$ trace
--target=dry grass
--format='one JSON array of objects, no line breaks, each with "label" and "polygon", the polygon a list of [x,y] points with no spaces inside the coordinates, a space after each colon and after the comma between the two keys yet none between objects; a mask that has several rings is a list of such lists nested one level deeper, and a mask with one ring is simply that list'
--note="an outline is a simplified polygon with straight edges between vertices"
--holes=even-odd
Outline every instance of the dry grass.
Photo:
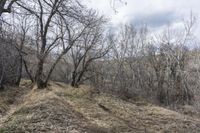
[{"label": "dry grass", "polygon": [[[105,94],[95,95],[95,91],[91,88],[84,86],[79,87],[81,88],[75,89],[65,85],[58,85],[54,88],[59,88],[63,91],[58,91],[57,94],[64,97],[76,111],[80,113],[92,123],[98,127],[106,129],[107,132],[164,132],[196,132],[200,132],[200,120],[180,114],[176,112],[168,110],[164,108],[155,106],[142,101],[137,101],[129,102],[122,100],[117,97],[111,95]],[[103,105],[104,109],[103,107],[99,105]],[[61,89],[66,88],[68,89]]]},{"label": "dry grass", "polygon": [[79,88],[73,88],[65,84],[61,83],[51,83],[49,87],[44,90],[40,90],[34,89],[27,94],[24,98],[24,102],[18,106],[16,110],[4,122],[1,130],[5,132],[21,132],[19,133],[28,132],[53,132],[60,133],[64,132],[79,133],[85,132],[92,133],[129,133],[142,132],[153,133],[157,132],[164,133],[170,132],[191,133],[196,133],[200,132],[200,119],[183,115],[176,112],[152,105],[145,102],[139,101],[134,101],[130,102],[122,100],[119,98],[111,95],[105,94],[97,94],[95,90],[90,87],[86,86],[82,86]]},{"label": "dry grass", "polygon": [[59,92],[60,88],[56,88],[52,84],[52,86],[43,90],[38,90],[33,87],[33,89],[25,96],[24,97],[24,102],[20,105],[17,108],[3,123],[3,126],[0,128],[5,132],[12,133],[19,132],[17,133],[29,132],[33,132],[33,133],[37,132],[60,133],[64,132],[73,133],[80,133],[92,130],[94,126],[86,119],[79,113],[75,111],[71,105],[64,99],[56,94],[56,92]]},{"label": "dry grass", "polygon": [[1,115],[5,115],[5,114],[9,109],[9,105],[13,104],[15,101],[15,100],[17,97],[18,96],[21,94],[20,88],[10,87],[5,87],[6,89],[4,91],[0,92],[0,113]]},{"label": "dry grass", "polygon": [[25,93],[30,90],[31,84],[31,82],[27,80],[22,80],[22,83],[21,81],[20,87],[14,87],[6,86],[4,90],[0,92],[0,117],[1,119],[2,115],[6,115],[5,114],[9,109],[10,105],[17,104],[16,102],[17,102],[19,97]]}]

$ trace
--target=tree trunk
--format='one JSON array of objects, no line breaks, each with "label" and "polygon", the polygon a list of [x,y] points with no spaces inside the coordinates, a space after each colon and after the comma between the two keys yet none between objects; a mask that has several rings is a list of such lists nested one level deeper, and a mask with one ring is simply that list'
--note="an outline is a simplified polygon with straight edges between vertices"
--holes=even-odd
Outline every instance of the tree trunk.
[{"label": "tree trunk", "polygon": [[76,82],[77,86],[79,84],[83,76],[85,71],[83,70],[78,76],[78,78]]},{"label": "tree trunk", "polygon": [[23,58],[23,61],[25,69],[26,72],[33,84],[34,80],[31,74],[28,69],[28,67],[25,60]]},{"label": "tree trunk", "polygon": [[73,80],[71,83],[71,86],[75,88],[79,88],[77,87],[79,86],[77,82]]},{"label": "tree trunk", "polygon": [[19,68],[18,73],[18,75],[16,83],[17,86],[19,86],[21,81],[22,75],[22,68],[23,60],[21,55],[20,54],[19,64],[20,62],[19,66],[18,70]]},{"label": "tree trunk", "polygon": [[163,87],[163,82],[164,84],[163,80],[159,81],[158,82],[158,87],[157,85],[158,92],[157,96],[160,103],[164,104],[166,101],[166,95],[165,91]]},{"label": "tree trunk", "polygon": [[46,85],[47,84],[50,78],[53,71],[58,63],[61,59],[63,57],[64,53],[62,53],[57,59],[52,66],[49,72],[45,81]]},{"label": "tree trunk", "polygon": [[71,86],[77,88],[78,86],[78,85],[76,81],[76,77],[77,75],[75,71],[74,71],[72,75],[72,79]]},{"label": "tree trunk", "polygon": [[36,75],[36,81],[38,89],[44,89],[47,85],[48,84],[43,81],[43,71],[44,59],[40,59],[38,63],[37,69],[38,68]]},{"label": "tree trunk", "polygon": [[4,70],[4,66],[2,66],[1,74],[0,81],[0,90],[3,90],[4,88],[3,83],[4,73],[5,75]]},{"label": "tree trunk", "polygon": [[77,72],[73,72],[72,79],[71,86],[77,88],[79,86],[79,82],[80,83],[85,71],[86,70],[84,70],[79,73],[81,74],[77,74]]},{"label": "tree trunk", "polygon": [[163,104],[168,103],[167,100],[167,95],[164,89],[165,74],[165,68],[162,72],[161,70],[161,74],[160,72],[158,73],[157,74],[158,86],[157,84],[158,94],[157,95],[159,102]]},{"label": "tree trunk", "polygon": [[0,3],[0,17],[4,11],[4,7],[6,3],[6,0],[1,0]]},{"label": "tree trunk", "polygon": [[[13,1],[6,0],[0,0],[0,16],[4,13],[6,12],[9,13],[11,12],[11,9],[12,5],[18,0],[11,0]],[[7,1],[8,1],[10,3],[6,4]],[[5,6],[5,5],[7,5],[6,9]]]}]

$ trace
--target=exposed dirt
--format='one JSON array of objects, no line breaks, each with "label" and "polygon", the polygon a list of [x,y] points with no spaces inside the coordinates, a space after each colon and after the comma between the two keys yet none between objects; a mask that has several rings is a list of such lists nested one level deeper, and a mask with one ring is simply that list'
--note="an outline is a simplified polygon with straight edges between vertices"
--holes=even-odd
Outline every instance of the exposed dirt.
[{"label": "exposed dirt", "polygon": [[74,88],[62,83],[51,83],[49,87],[43,90],[38,90],[35,88],[23,95],[17,100],[19,104],[14,104],[14,106],[10,106],[10,110],[0,123],[0,132],[15,133],[21,133],[25,132],[36,133],[44,132],[53,133],[126,133],[153,133],[157,132],[162,133],[172,132],[183,133],[196,133],[200,132],[200,121],[198,118],[187,116],[182,114],[149,104],[143,101],[126,101],[114,96],[102,93],[98,95],[92,87],[82,86],[79,88]]}]

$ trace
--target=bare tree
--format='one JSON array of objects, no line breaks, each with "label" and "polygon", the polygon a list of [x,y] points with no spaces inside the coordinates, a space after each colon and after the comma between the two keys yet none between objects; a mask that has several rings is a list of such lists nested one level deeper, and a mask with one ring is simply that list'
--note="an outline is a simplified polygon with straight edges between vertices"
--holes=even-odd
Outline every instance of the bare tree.
[{"label": "bare tree", "polygon": [[16,31],[18,34],[16,36],[16,46],[15,46],[19,53],[19,61],[20,61],[18,73],[19,76],[18,77],[17,83],[19,86],[22,77],[23,65],[24,65],[25,70],[29,78],[33,83],[34,81],[33,77],[28,68],[26,59],[24,59],[26,58],[24,57],[31,53],[28,52],[30,51],[26,51],[29,46],[27,45],[32,41],[28,38],[30,38],[28,35],[29,30],[31,26],[31,23],[27,20],[31,18],[28,17],[23,15],[18,15],[19,18],[18,19],[19,22],[17,23],[15,27],[16,27]]},{"label": "bare tree", "polygon": [[102,58],[103,57],[109,52],[110,46],[110,45],[105,43],[104,40],[105,42],[103,27],[104,22],[103,18],[98,18],[100,19],[97,19],[95,26],[90,28],[84,32],[83,36],[77,42],[71,49],[71,54],[72,62],[73,66],[72,79],[71,85],[74,87],[78,87],[79,84],[84,81],[89,79],[94,76],[92,74],[86,75],[87,72],[91,71],[89,68],[93,62],[94,62],[98,59]]},{"label": "bare tree", "polygon": [[[107,68],[109,72],[108,73],[105,69],[106,80],[109,81],[110,87],[108,88],[111,88],[122,96],[122,97],[127,98],[137,93],[143,89],[145,88],[149,88],[148,86],[146,87],[145,84],[147,76],[148,75],[143,75],[147,72],[143,71],[147,68],[145,68],[145,59],[142,57],[146,56],[143,53],[146,41],[145,39],[147,33],[146,28],[141,28],[140,30],[136,29],[133,25],[122,25],[120,29],[112,40],[111,43],[115,43],[114,44],[110,53],[110,59],[106,62],[109,62],[108,66],[112,66],[111,68],[107,67]],[[110,77],[110,79],[107,78]],[[144,89],[143,92],[145,92]]]},{"label": "bare tree", "polygon": [[193,99],[193,94],[191,93],[192,91],[187,87],[189,86],[186,79],[186,76],[188,73],[186,69],[189,59],[189,50],[187,45],[189,44],[191,40],[190,40],[192,28],[194,25],[195,20],[192,16],[187,24],[183,23],[183,27],[179,29],[176,29],[168,27],[166,31],[158,37],[154,38],[152,42],[150,44],[152,45],[148,48],[149,56],[149,60],[155,72],[157,88],[157,97],[160,103],[164,103],[168,105],[172,103],[179,103],[184,104],[185,102],[188,103]]},{"label": "bare tree", "polygon": [[[0,16],[4,13],[11,13],[11,9],[13,5],[17,0],[10,0],[12,1],[6,0],[1,0],[0,3]],[[6,8],[6,6],[7,6],[7,7]]]},{"label": "bare tree", "polygon": [[[37,71],[35,76],[35,80],[38,86],[38,88],[42,88],[46,86],[47,83],[43,80],[43,72],[45,59],[46,59],[50,51],[56,46],[59,39],[60,38],[59,33],[56,33],[52,30],[56,30],[53,27],[53,22],[57,17],[58,12],[60,9],[62,3],[63,5],[63,0],[57,0],[49,2],[41,0],[36,0],[38,1],[32,1],[24,3],[20,2],[17,3],[18,5],[24,9],[34,17],[33,19],[36,19],[36,36],[37,42],[36,40],[37,50],[37,56],[38,60]],[[30,5],[34,4],[34,7],[37,8],[38,11],[37,11]],[[50,33],[51,35],[51,40],[50,37]]]},{"label": "bare tree", "polygon": [[[21,8],[25,9],[27,15],[31,15],[35,20],[35,24],[36,38],[35,36],[38,62],[37,67],[37,71],[35,76],[35,80],[39,88],[43,88],[46,86],[55,67],[59,61],[71,48],[78,39],[84,32],[87,28],[92,26],[95,20],[94,17],[96,14],[95,12],[87,10],[77,1],[57,0],[49,2],[42,0],[38,0],[36,1],[32,1],[24,3],[21,1],[17,3]],[[48,59],[48,55],[56,49],[60,51],[54,62],[50,68],[49,72],[45,76],[44,69],[44,64]],[[37,10],[33,9],[36,8]]]},{"label": "bare tree", "polygon": [[15,37],[10,26],[5,26],[4,24],[4,29],[1,30],[4,32],[1,32],[0,37],[1,42],[0,49],[1,50],[0,54],[1,58],[0,57],[1,67],[1,86],[6,85],[4,84],[11,85],[17,85],[17,80],[18,76],[17,72],[19,63],[19,54],[16,48],[15,47],[16,42]]},{"label": "bare tree", "polygon": [[192,84],[189,81],[189,77],[190,73],[188,68],[188,64],[190,57],[191,52],[187,45],[191,43],[192,28],[194,24],[194,18],[191,17],[191,20],[186,23],[183,23],[183,26],[178,28],[168,27],[166,31],[158,35],[149,34],[147,28],[137,29],[130,25],[123,26],[120,30],[115,36],[112,42],[114,44],[112,49],[109,53],[110,55],[108,59],[97,62],[96,67],[102,78],[102,82],[98,83],[105,86],[100,88],[108,88],[122,96],[128,98],[137,95],[145,97],[145,98],[154,102],[168,105],[171,104],[190,104],[194,97],[192,90],[188,87]]}]

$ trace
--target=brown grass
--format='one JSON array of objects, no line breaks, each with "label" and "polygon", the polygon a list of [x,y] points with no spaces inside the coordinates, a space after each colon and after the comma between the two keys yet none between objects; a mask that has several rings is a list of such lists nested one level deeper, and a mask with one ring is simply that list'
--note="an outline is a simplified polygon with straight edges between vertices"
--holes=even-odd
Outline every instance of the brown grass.
[{"label": "brown grass", "polygon": [[37,90],[36,88],[31,91],[24,97],[24,101],[17,107],[16,111],[5,120],[2,127],[2,131],[13,132],[50,132],[55,133],[67,132],[80,133],[84,132],[93,133],[128,133],[126,132],[134,133],[143,132],[152,133],[156,132],[165,133],[169,132],[192,133],[196,133],[200,132],[200,119],[183,115],[176,112],[172,111],[159,107],[146,103],[143,101],[134,101],[130,102],[122,100],[118,97],[102,93],[98,95],[95,90],[91,87],[86,86],[82,86],[79,88],[73,88],[68,85],[61,83],[55,83],[51,82],[49,87],[44,90]]},{"label": "brown grass", "polygon": [[20,83],[20,87],[16,87],[6,86],[4,90],[0,92],[0,117],[2,117],[2,115],[6,115],[5,114],[9,109],[10,105],[17,104],[19,96],[20,98],[25,92],[26,94],[28,90],[29,91],[31,87],[31,82],[27,80],[22,80],[21,85]]}]

